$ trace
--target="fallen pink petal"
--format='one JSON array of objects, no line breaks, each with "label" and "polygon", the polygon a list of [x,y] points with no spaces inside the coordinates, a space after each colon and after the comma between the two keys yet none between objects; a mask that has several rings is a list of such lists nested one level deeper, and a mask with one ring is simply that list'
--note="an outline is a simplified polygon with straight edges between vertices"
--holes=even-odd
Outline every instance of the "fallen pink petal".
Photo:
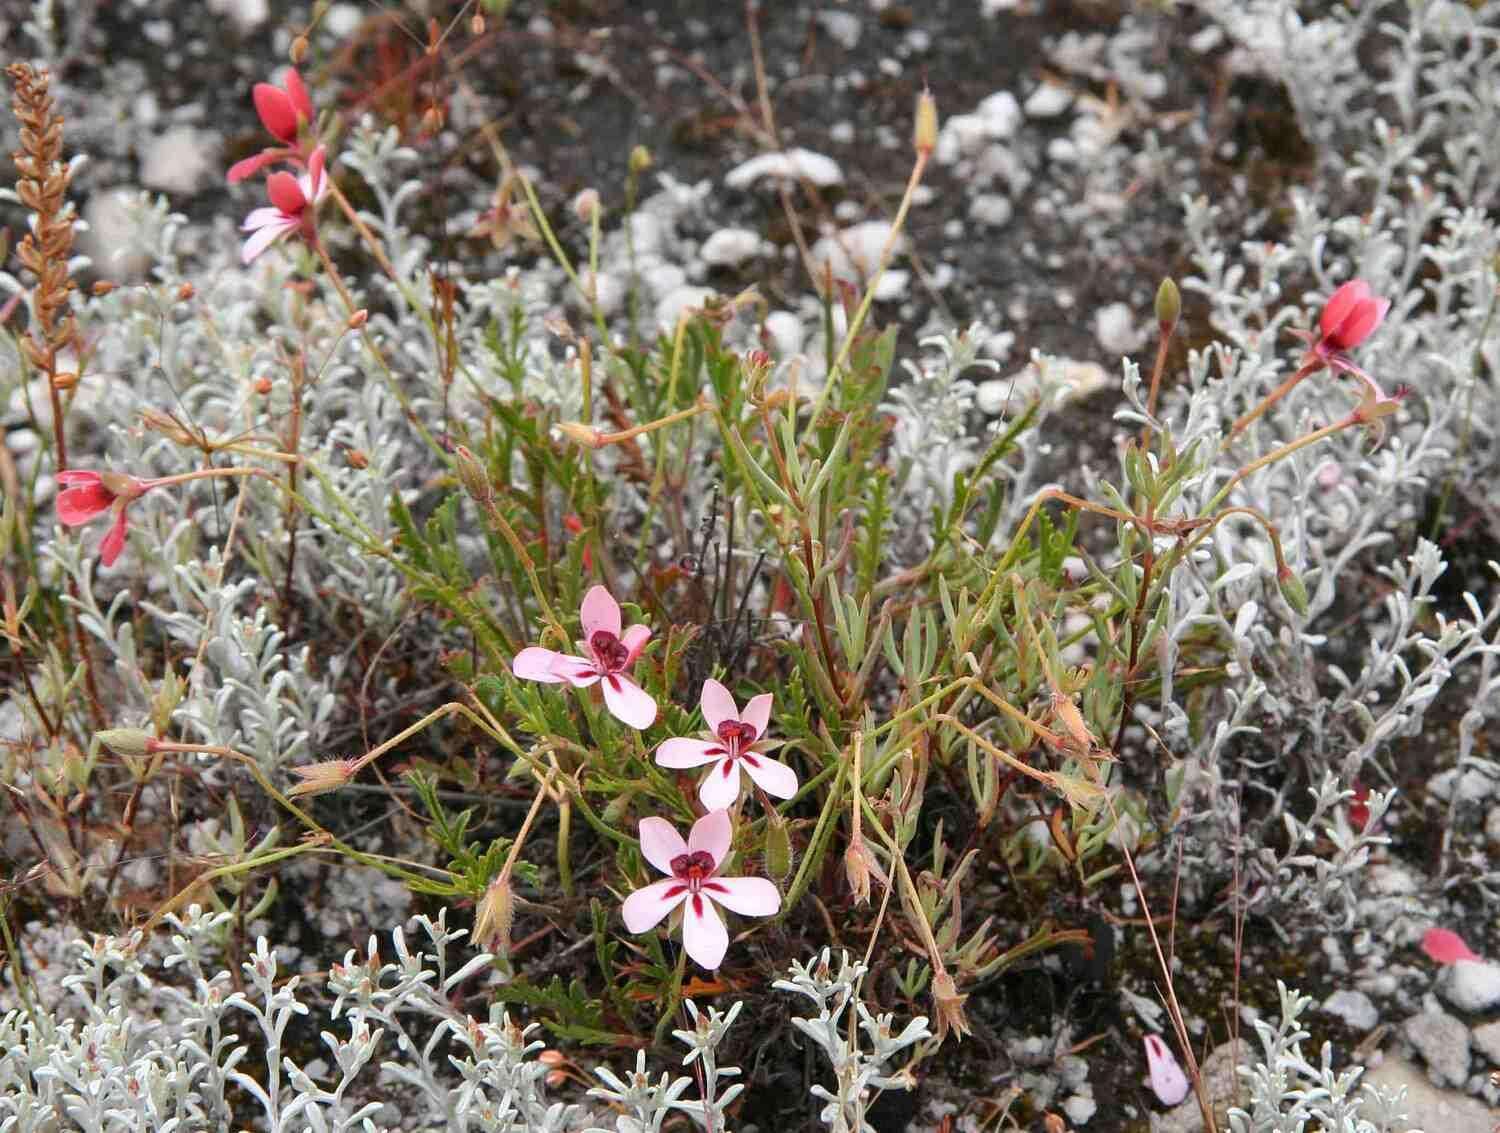
[{"label": "fallen pink petal", "polygon": [[1185,1099],[1190,1089],[1190,1084],[1173,1052],[1159,1036],[1147,1033],[1143,1039],[1147,1058],[1149,1078],[1153,1093],[1161,1104],[1168,1107],[1175,1107]]},{"label": "fallen pink petal", "polygon": [[1426,931],[1421,942],[1421,950],[1434,962],[1445,965],[1449,965],[1464,961],[1479,961],[1483,958],[1472,951],[1464,940],[1456,933],[1445,928],[1435,927]]}]

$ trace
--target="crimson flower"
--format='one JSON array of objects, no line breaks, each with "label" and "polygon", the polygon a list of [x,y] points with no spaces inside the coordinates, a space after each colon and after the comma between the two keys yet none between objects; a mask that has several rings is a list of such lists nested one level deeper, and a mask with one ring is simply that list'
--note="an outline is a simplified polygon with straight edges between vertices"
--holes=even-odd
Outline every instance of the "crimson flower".
[{"label": "crimson flower", "polygon": [[1474,953],[1458,934],[1448,929],[1434,927],[1427,930],[1422,939],[1421,944],[1422,951],[1431,959],[1440,964],[1449,965],[1464,961],[1478,961],[1482,958]]},{"label": "crimson flower", "polygon": [[1309,353],[1302,363],[1303,376],[1325,367],[1343,373],[1364,377],[1363,372],[1350,359],[1347,352],[1362,344],[1382,323],[1391,305],[1390,300],[1376,296],[1367,281],[1356,279],[1347,282],[1335,290],[1326,303],[1320,316],[1318,335],[1299,331],[1293,333],[1309,344]]},{"label": "crimson flower", "polygon": [[729,689],[711,678],[703,684],[699,705],[713,739],[676,738],[665,741],[655,752],[658,765],[682,770],[710,763],[716,764],[700,784],[699,798],[707,809],[727,808],[737,800],[741,788],[740,768],[771,797],[790,798],[797,792],[798,779],[793,769],[764,755],[758,748],[769,723],[773,695],[768,693],[752,697],[741,714]]},{"label": "crimson flower", "polygon": [[1174,1054],[1158,1035],[1148,1033],[1143,1039],[1146,1051],[1151,1088],[1158,1100],[1165,1106],[1174,1107],[1183,1101],[1189,1090],[1189,1083]]},{"label": "crimson flower", "polygon": [[56,502],[58,516],[67,526],[77,526],[88,522],[107,511],[113,510],[114,520],[100,545],[101,562],[109,567],[117,560],[125,544],[128,525],[126,506],[156,485],[157,481],[138,479],[123,473],[66,470],[57,473],[57,479],[65,488],[58,495]]},{"label": "crimson flower", "polygon": [[682,925],[684,950],[698,965],[709,970],[718,969],[728,948],[728,932],[714,905],[748,916],[770,916],[779,910],[782,898],[774,885],[765,878],[717,877],[717,872],[729,851],[733,829],[727,810],[718,809],[703,816],[693,824],[686,843],[668,821],[653,816],[642,820],[639,829],[641,855],[668,878],[633,891],[623,902],[622,914],[626,927],[631,933],[646,933],[680,905],[685,906]]},{"label": "crimson flower", "polygon": [[273,243],[292,232],[300,232],[304,237],[311,238],[315,231],[315,207],[328,193],[328,182],[324,171],[325,149],[321,145],[312,152],[306,172],[298,176],[279,171],[269,175],[266,182],[267,192],[272,204],[253,210],[242,225],[242,231],[252,232],[242,248],[242,262],[248,264]]},{"label": "crimson flower", "polygon": [[533,646],[522,650],[513,660],[513,672],[517,677],[547,683],[568,683],[579,688],[601,683],[606,706],[617,719],[636,729],[646,729],[654,721],[657,708],[653,698],[623,674],[632,666],[652,634],[649,627],[635,624],[622,633],[621,608],[605,587],[596,584],[583,598],[580,615],[585,640],[576,644],[581,657]]},{"label": "crimson flower", "polygon": [[252,175],[265,166],[279,160],[290,161],[300,165],[307,157],[305,146],[298,143],[303,127],[311,124],[316,116],[306,87],[295,69],[289,68],[284,78],[284,89],[265,82],[256,84],[252,94],[257,113],[265,129],[285,145],[278,147],[268,147],[259,153],[234,164],[227,173],[229,183],[236,183]]}]

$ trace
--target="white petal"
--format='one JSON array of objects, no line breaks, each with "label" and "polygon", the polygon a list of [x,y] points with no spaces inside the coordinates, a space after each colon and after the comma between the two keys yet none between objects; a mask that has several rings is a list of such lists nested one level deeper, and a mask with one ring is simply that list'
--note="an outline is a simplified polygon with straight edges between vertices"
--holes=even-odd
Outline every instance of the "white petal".
[{"label": "white petal", "polygon": [[698,819],[690,830],[686,846],[690,852],[708,852],[716,870],[729,851],[732,838],[732,824],[728,811],[720,809],[712,811]]},{"label": "white petal", "polygon": [[774,884],[764,878],[739,877],[735,878],[713,878],[703,884],[702,891],[717,903],[741,915],[754,916],[768,916],[777,912],[781,904],[781,897]]},{"label": "white petal", "polygon": [[769,795],[783,799],[790,798],[797,793],[798,781],[796,773],[785,764],[756,753],[748,753],[740,757],[741,765],[754,782]]},{"label": "white petal", "polygon": [[699,797],[705,808],[711,811],[720,811],[732,805],[740,795],[740,774],[737,762],[726,756],[710,769],[700,784]]},{"label": "white petal", "polygon": [[558,683],[564,679],[554,671],[556,663],[562,656],[554,651],[539,647],[528,647],[518,653],[512,661],[512,671],[519,678],[547,683]]},{"label": "white petal", "polygon": [[703,968],[713,970],[719,967],[727,950],[728,942],[727,931],[712,902],[699,893],[690,896],[686,903],[683,924],[683,946],[688,955]]},{"label": "white petal", "polygon": [[659,745],[654,758],[660,766],[677,769],[694,768],[713,761],[723,756],[726,752],[722,745],[689,738],[672,738]]},{"label": "white petal", "polygon": [[742,721],[751,725],[755,728],[757,739],[764,737],[768,729],[773,701],[773,694],[763,693],[750,699],[740,717]]},{"label": "white petal", "polygon": [[621,613],[619,605],[606,588],[601,585],[596,585],[589,590],[583,600],[580,613],[583,632],[586,639],[591,638],[594,632],[604,630],[619,639],[621,631]]},{"label": "white petal", "polygon": [[657,705],[653,698],[629,679],[617,674],[610,674],[603,679],[602,685],[606,706],[615,717],[629,726],[641,730],[648,728],[654,722],[657,712]]},{"label": "white petal", "polygon": [[643,857],[662,873],[672,876],[672,860],[689,852],[688,845],[667,820],[657,817],[647,817],[639,823],[639,841]]},{"label": "white petal", "polygon": [[739,719],[738,708],[732,695],[724,685],[710,677],[704,683],[700,697],[700,706],[709,730],[716,734],[721,723],[728,721],[737,723]]},{"label": "white petal", "polygon": [[627,930],[634,934],[644,932],[655,926],[683,901],[688,896],[688,886],[674,877],[647,885],[634,891],[623,901],[622,914]]}]

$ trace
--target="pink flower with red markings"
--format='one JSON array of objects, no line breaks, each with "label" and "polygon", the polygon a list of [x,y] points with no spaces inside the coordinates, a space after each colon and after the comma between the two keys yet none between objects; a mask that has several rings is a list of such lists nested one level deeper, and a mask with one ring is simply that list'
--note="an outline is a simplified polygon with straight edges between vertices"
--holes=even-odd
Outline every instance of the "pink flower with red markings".
[{"label": "pink flower with red markings", "polygon": [[584,597],[580,616],[585,640],[578,643],[579,657],[539,647],[524,648],[513,660],[513,672],[517,677],[547,683],[568,683],[579,688],[601,683],[606,708],[620,721],[637,729],[645,729],[655,721],[656,701],[623,673],[633,665],[652,634],[649,627],[637,624],[622,632],[621,609],[605,587],[596,584]]},{"label": "pink flower with red markings", "polygon": [[285,145],[278,147],[268,147],[259,153],[234,164],[227,173],[229,183],[236,183],[252,175],[267,165],[280,160],[289,161],[299,165],[309,159],[306,144],[300,141],[303,129],[312,125],[315,115],[310,96],[298,72],[293,68],[288,70],[283,80],[284,88],[261,82],[255,85],[252,95],[257,113],[265,129]]},{"label": "pink flower with red markings", "polygon": [[763,742],[770,716],[773,697],[768,693],[752,697],[741,714],[729,689],[711,678],[703,684],[699,705],[713,739],[676,738],[665,741],[655,752],[658,765],[681,770],[714,763],[698,789],[701,802],[708,809],[728,808],[740,796],[741,769],[770,796],[783,799],[792,797],[798,789],[798,779],[793,769],[764,755]]},{"label": "pink flower with red markings", "polygon": [[1189,1082],[1174,1054],[1158,1035],[1148,1034],[1143,1037],[1148,1063],[1148,1070],[1152,1091],[1163,1105],[1173,1107],[1181,1103],[1189,1091]]},{"label": "pink flower with red markings", "polygon": [[728,948],[728,932],[714,905],[748,916],[770,916],[779,910],[782,897],[767,878],[721,877],[716,873],[730,850],[732,827],[728,812],[719,808],[695,821],[685,842],[669,822],[652,816],[641,821],[639,831],[642,856],[668,878],[645,886],[628,895],[621,909],[627,930],[642,934],[655,926],[676,909],[683,905],[683,946],[688,955],[704,969],[718,969]]},{"label": "pink flower with red markings", "polygon": [[324,171],[325,149],[320,145],[311,155],[306,172],[298,176],[283,172],[272,173],[267,179],[266,186],[271,206],[254,209],[243,224],[242,231],[252,232],[242,248],[242,262],[248,264],[273,243],[290,233],[297,232],[310,239],[315,235],[315,207],[328,193],[328,181]]},{"label": "pink flower with red markings", "polygon": [[105,566],[111,566],[117,560],[125,544],[128,526],[127,505],[158,484],[153,480],[141,480],[123,473],[67,470],[57,473],[57,481],[65,487],[57,497],[56,506],[59,519],[68,526],[77,526],[88,522],[107,511],[113,511],[114,520],[100,545],[101,560]]},{"label": "pink flower with red markings", "polygon": [[1482,958],[1472,951],[1463,939],[1456,933],[1450,930],[1436,927],[1428,930],[1424,935],[1421,942],[1422,951],[1435,962],[1446,965],[1456,964],[1461,961],[1478,961]]}]

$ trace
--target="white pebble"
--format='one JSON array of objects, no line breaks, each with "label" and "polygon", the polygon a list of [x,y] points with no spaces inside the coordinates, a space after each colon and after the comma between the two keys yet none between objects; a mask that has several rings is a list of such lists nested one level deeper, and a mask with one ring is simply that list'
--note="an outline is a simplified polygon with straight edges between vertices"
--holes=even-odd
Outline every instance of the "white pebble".
[{"label": "white pebble", "polygon": [[1108,355],[1125,355],[1140,350],[1147,340],[1144,331],[1136,325],[1130,307],[1121,301],[1100,307],[1095,316],[1095,332],[1100,345]]},{"label": "white pebble", "polygon": [[843,183],[844,178],[841,169],[833,159],[803,148],[795,148],[784,152],[763,154],[742,163],[725,176],[725,184],[730,188],[745,189],[765,178],[788,180],[806,179],[817,187],[824,188]]},{"label": "white pebble", "polygon": [[1006,196],[996,193],[984,193],[975,197],[971,202],[968,211],[971,218],[985,226],[997,228],[1008,224],[1014,215],[1014,209],[1010,201]]},{"label": "white pebble", "polygon": [[713,232],[700,248],[701,258],[711,266],[737,267],[743,263],[762,254],[763,242],[757,233],[744,228],[726,228]]},{"label": "white pebble", "polygon": [[1057,117],[1063,113],[1071,106],[1074,96],[1070,89],[1059,84],[1043,81],[1025,101],[1025,112],[1028,117],[1035,119],[1044,119]]}]

